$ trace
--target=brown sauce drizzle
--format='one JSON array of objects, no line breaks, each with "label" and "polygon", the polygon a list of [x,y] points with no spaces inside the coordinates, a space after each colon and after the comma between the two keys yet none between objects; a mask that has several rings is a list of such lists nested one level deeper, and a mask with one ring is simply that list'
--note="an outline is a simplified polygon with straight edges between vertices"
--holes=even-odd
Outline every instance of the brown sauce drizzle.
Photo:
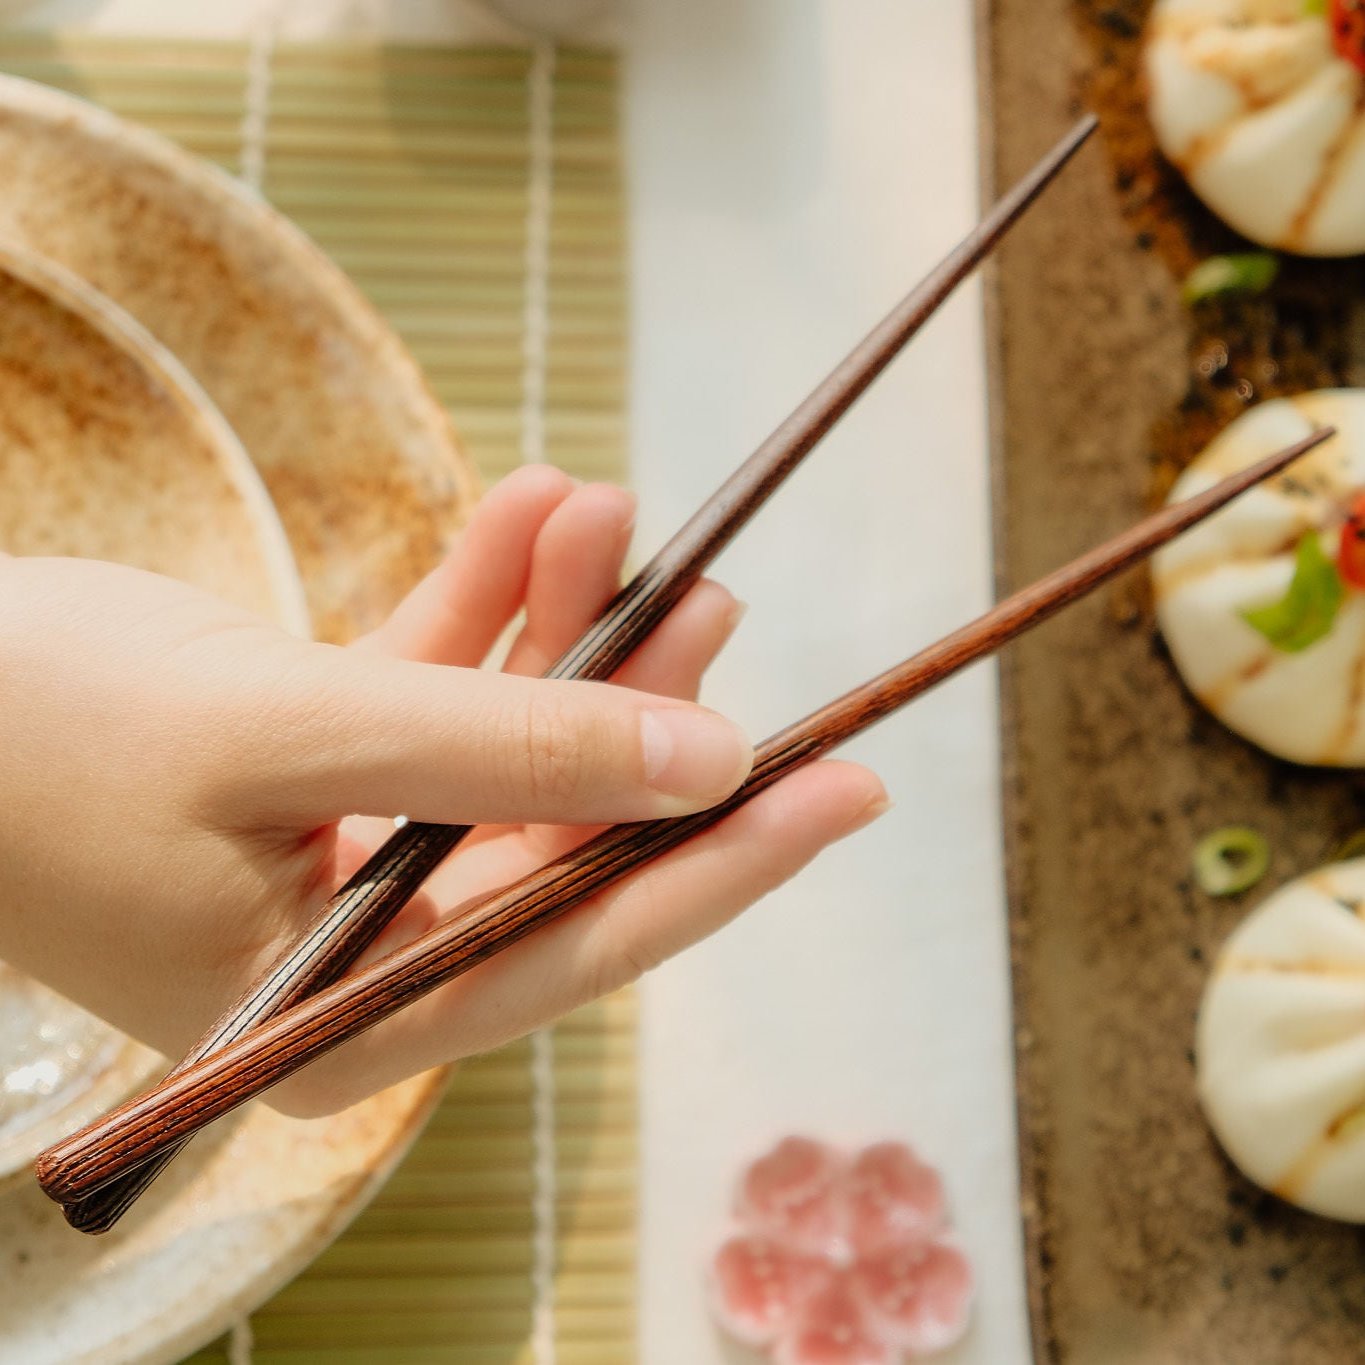
[{"label": "brown sauce drizzle", "polygon": [[1365,131],[1365,84],[1361,86],[1352,111],[1336,139],[1325,154],[1320,172],[1306,201],[1291,223],[1285,244],[1291,248],[1301,245],[1307,238],[1322,205],[1341,174],[1354,143]]},{"label": "brown sauce drizzle", "polygon": [[1335,1146],[1345,1137],[1354,1136],[1365,1118],[1365,1097],[1361,1097],[1337,1115],[1275,1184],[1271,1192],[1291,1202],[1297,1202],[1302,1196],[1307,1185],[1332,1153]]},{"label": "brown sauce drizzle", "polygon": [[1365,649],[1360,649],[1353,662],[1344,715],[1340,726],[1328,745],[1322,760],[1327,763],[1339,763],[1357,736],[1365,707]]},{"label": "brown sauce drizzle", "polygon": [[1293,554],[1304,533],[1315,528],[1314,523],[1306,521],[1278,544],[1188,561],[1164,573],[1153,571],[1157,596],[1162,599],[1223,565],[1242,562],[1254,562]]},{"label": "brown sauce drizzle", "polygon": [[1199,694],[1207,708],[1216,714],[1221,711],[1236,692],[1265,673],[1274,661],[1276,655],[1274,649],[1267,649]]},{"label": "brown sauce drizzle", "polygon": [[1309,975],[1333,978],[1356,979],[1365,977],[1365,964],[1344,964],[1325,960],[1309,959],[1289,961],[1271,958],[1260,958],[1237,955],[1227,955],[1220,959],[1215,968],[1215,975]]}]

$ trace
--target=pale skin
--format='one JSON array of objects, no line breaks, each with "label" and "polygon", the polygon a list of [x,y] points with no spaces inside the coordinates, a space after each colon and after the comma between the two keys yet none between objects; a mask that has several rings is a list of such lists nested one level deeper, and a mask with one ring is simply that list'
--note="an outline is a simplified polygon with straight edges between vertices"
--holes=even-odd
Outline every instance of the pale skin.
[{"label": "pale skin", "polygon": [[[0,558],[0,957],[172,1057],[179,1056],[280,952],[338,885],[391,833],[393,816],[479,826],[374,946],[371,961],[468,903],[574,846],[600,824],[687,813],[719,802],[744,780],[753,756],[748,740],[728,721],[694,702],[703,675],[741,615],[733,596],[715,582],[700,582],[609,685],[537,679],[598,613],[618,585],[635,515],[631,495],[608,485],[579,486],[558,471],[536,466],[507,477],[481,504],[457,546],[375,632],[345,649],[298,641],[256,618],[164,578],[88,561]],[[881,781],[859,765],[826,760],[795,773],[708,831],[496,958],[306,1069],[266,1097],[282,1111],[307,1115],[332,1112],[406,1076],[507,1042],[631,980],[715,930],[888,807]],[[478,667],[521,609],[526,615],[501,675]]]}]

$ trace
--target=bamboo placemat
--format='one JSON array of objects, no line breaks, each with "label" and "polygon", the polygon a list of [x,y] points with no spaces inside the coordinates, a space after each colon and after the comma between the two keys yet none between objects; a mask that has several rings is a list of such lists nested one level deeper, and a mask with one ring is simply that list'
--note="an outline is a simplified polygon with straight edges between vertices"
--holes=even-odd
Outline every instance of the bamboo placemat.
[{"label": "bamboo placemat", "polygon": [[[601,52],[302,44],[165,41],[0,31],[0,69],[72,91],[159,131],[249,181],[306,230],[352,275],[410,344],[489,483],[527,456],[543,456],[580,477],[621,479],[624,471],[624,274],[616,59]],[[634,1359],[635,1088],[633,998],[627,993],[580,1012],[547,1035],[464,1064],[427,1132],[375,1202],[331,1249],[237,1332],[193,1359],[247,1365],[547,1365],[622,1365]],[[553,1148],[552,1169],[537,1161],[538,1144]],[[553,1293],[540,1280],[552,1263]]]}]

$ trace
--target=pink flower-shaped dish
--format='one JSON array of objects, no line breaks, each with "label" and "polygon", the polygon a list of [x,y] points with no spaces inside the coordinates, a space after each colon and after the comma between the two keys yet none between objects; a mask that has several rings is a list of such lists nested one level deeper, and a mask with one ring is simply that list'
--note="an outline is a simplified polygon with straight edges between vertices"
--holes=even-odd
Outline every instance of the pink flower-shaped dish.
[{"label": "pink flower-shaped dish", "polygon": [[896,1365],[940,1351],[957,1341],[966,1330],[973,1289],[971,1265],[951,1236],[941,1177],[902,1143],[882,1142],[850,1155],[810,1139],[791,1136],[748,1168],[741,1179],[735,1206],[736,1229],[718,1250],[711,1267],[714,1308],[721,1325],[738,1340],[769,1353],[776,1365]]}]

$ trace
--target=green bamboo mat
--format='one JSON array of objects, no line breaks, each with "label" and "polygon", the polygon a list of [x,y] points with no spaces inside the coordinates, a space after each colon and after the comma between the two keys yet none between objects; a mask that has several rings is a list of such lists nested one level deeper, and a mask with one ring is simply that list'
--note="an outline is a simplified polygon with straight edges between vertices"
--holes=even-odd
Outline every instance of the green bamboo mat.
[{"label": "green bamboo mat", "polygon": [[[236,43],[112,39],[0,31],[0,69],[76,92],[165,134],[234,173],[246,172],[350,273],[408,341],[489,482],[522,459],[527,404],[524,350],[534,57],[526,50],[294,44],[250,48]],[[525,1042],[462,1065],[434,1122],[378,1198],[331,1250],[250,1319],[250,1331],[195,1355],[195,1362],[363,1365],[539,1365],[531,1342],[534,1250],[532,1045]],[[543,402],[530,406],[543,417],[545,456],[580,477],[623,477],[624,259],[616,61],[609,53],[559,49],[554,55],[549,110],[550,197]],[[621,1365],[634,1360],[635,1101],[633,999],[628,993],[579,1012],[553,1033],[556,1201],[553,1351],[559,1365]]]}]

